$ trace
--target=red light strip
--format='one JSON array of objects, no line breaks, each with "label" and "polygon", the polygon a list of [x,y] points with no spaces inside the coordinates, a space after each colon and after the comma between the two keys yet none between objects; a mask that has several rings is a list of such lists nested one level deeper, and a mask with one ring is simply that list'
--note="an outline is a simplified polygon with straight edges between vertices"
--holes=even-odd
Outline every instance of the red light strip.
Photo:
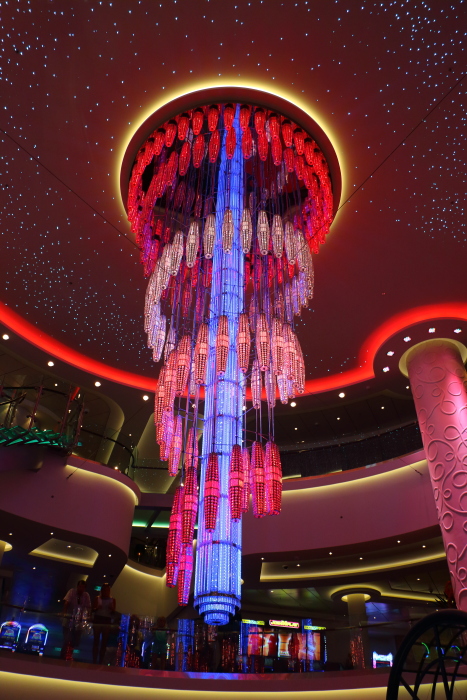
[{"label": "red light strip", "polygon": [[47,353],[66,363],[91,374],[96,377],[106,379],[121,384],[146,391],[155,391],[157,384],[156,380],[119,369],[93,359],[73,349],[48,335],[30,323],[6,305],[0,302],[0,319],[11,331]]},{"label": "red light strip", "polygon": [[[324,392],[343,388],[349,385],[369,380],[374,377],[373,364],[377,351],[391,336],[412,325],[425,321],[443,318],[453,318],[467,321],[467,303],[445,303],[417,307],[397,314],[386,321],[372,332],[362,345],[358,356],[359,366],[341,373],[325,377],[308,380],[305,385],[305,394]],[[157,380],[118,369],[93,359],[56,340],[33,325],[0,301],[0,321],[13,332],[50,355],[97,377],[146,391],[156,391]]]}]

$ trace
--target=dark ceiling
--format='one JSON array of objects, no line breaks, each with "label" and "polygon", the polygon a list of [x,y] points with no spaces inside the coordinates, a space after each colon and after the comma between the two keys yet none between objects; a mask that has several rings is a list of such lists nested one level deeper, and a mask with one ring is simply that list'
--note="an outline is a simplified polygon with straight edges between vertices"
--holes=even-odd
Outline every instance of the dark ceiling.
[{"label": "dark ceiling", "polygon": [[[134,132],[156,108],[185,92],[218,85],[248,86],[276,93],[307,110],[328,134],[340,161],[343,188],[340,209],[328,240],[315,260],[316,284],[312,309],[304,314],[299,333],[306,355],[307,379],[325,378],[359,366],[365,339],[396,315],[427,305],[444,303],[442,313],[415,312],[413,322],[426,319],[420,339],[439,318],[454,317],[450,334],[467,316],[448,309],[466,301],[464,275],[466,251],[465,168],[466,112],[465,48],[466,4],[458,0],[428,4],[418,0],[388,2],[240,0],[235,3],[195,0],[187,3],[151,0],[71,3],[67,0],[2,3],[1,51],[3,64],[1,129],[2,285],[0,301],[47,335],[94,360],[147,377],[148,387],[156,374],[143,333],[144,279],[120,197],[119,176],[124,151]],[[325,422],[332,426],[340,410],[345,431],[359,431],[357,412],[380,413],[381,395],[387,402],[388,426],[406,420],[408,393],[396,369],[346,389],[348,402],[361,406],[349,417],[350,406],[336,407],[337,391],[308,398],[302,410],[326,410]],[[39,367],[45,367],[48,355],[11,333],[10,348]],[[57,357],[56,371],[64,378],[92,385],[95,375],[80,373]],[[129,389],[107,384],[102,389],[133,411],[138,409]],[[284,421],[284,441],[293,439],[294,425],[290,418]],[[467,319],[457,337],[461,341],[467,337]],[[378,421],[373,418],[364,425],[370,432]],[[5,319],[5,307],[0,307],[0,322]]]}]

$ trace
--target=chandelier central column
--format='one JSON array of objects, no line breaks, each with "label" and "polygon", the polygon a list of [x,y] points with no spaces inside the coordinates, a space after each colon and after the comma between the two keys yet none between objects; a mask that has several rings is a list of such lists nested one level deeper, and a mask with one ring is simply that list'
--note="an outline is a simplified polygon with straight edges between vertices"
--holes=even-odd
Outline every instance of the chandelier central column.
[{"label": "chandelier central column", "polygon": [[[244,303],[244,266],[239,234],[243,197],[241,134],[237,112],[232,126],[237,135],[235,152],[230,160],[226,157],[225,138],[221,154],[216,203],[216,227],[209,315],[209,350],[205,394],[205,408],[202,446],[199,519],[195,579],[195,604],[207,624],[226,624],[240,604],[241,528],[241,521],[231,519],[229,500],[229,480],[230,458],[234,444],[242,445],[242,422],[244,395],[244,376],[238,365],[236,346],[239,319]],[[206,486],[209,458],[213,453],[217,456],[219,475],[218,515],[215,530],[207,530],[205,524]],[[216,355],[219,351],[216,341],[221,317],[227,318],[228,334],[228,353],[225,374],[218,380]],[[227,227],[234,227],[231,252],[225,251],[225,236]]]}]

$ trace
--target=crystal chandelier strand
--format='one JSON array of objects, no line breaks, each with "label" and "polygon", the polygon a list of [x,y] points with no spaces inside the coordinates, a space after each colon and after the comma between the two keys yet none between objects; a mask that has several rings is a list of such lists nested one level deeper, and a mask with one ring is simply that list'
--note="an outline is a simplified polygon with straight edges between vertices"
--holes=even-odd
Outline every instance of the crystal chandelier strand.
[{"label": "crystal chandelier strand", "polygon": [[[242,444],[242,393],[240,383],[242,378],[237,359],[236,344],[239,316],[243,309],[243,255],[240,242],[240,221],[243,196],[241,138],[237,116],[231,128],[237,131],[236,145],[232,158],[228,159],[222,147],[216,206],[216,234],[213,257],[213,271],[209,317],[209,353],[206,379],[204,429],[203,436],[198,537],[195,573],[195,603],[207,624],[225,624],[240,604],[241,527],[239,521],[233,521],[230,516],[229,491],[230,456],[234,443]],[[204,493],[209,455],[214,450],[218,457],[220,491],[216,526],[213,532],[206,531],[204,511]],[[229,344],[226,366],[221,378],[216,375],[216,343],[219,320],[223,315],[227,320]],[[225,211],[229,211],[228,223],[232,223],[233,231],[231,247],[229,242],[230,252],[225,251]]]}]

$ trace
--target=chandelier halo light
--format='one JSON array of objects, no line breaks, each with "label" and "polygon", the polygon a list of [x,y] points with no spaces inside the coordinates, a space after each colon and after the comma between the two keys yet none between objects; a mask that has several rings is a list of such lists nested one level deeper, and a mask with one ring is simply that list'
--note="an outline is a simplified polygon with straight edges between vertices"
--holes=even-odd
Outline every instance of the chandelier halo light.
[{"label": "chandelier halo light", "polygon": [[[251,503],[255,518],[278,515],[281,509],[282,473],[279,450],[274,437],[274,408],[278,399],[284,404],[305,390],[305,362],[296,331],[297,320],[313,296],[314,280],[312,256],[326,240],[340,197],[340,177],[335,191],[333,171],[318,139],[325,137],[314,122],[312,131],[282,108],[263,99],[254,90],[214,88],[197,96],[184,96],[164,107],[163,120],[144,127],[135,157],[122,175],[127,193],[127,212],[148,283],[144,308],[144,326],[155,363],[162,362],[155,394],[154,419],[161,460],[168,462],[169,475],[179,479],[171,514],[167,550],[167,586],[178,586],[178,604],[187,606],[194,563],[193,548],[194,527],[197,520],[194,603],[207,624],[224,625],[240,606],[241,518]],[[201,449],[198,445],[197,427],[201,418],[203,427]],[[326,145],[336,165],[335,154],[327,138]]]}]

